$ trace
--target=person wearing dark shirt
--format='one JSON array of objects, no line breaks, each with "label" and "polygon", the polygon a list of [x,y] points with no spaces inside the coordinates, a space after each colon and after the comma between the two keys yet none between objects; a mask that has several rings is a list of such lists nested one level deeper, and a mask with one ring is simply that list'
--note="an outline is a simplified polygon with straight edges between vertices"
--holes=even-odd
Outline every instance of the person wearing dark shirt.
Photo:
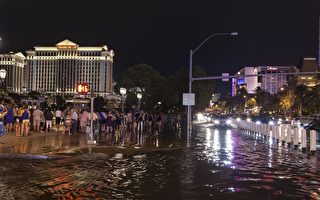
[{"label": "person wearing dark shirt", "polygon": [[52,125],[53,115],[52,111],[48,110],[45,112],[46,127],[46,129],[49,133],[50,132]]}]

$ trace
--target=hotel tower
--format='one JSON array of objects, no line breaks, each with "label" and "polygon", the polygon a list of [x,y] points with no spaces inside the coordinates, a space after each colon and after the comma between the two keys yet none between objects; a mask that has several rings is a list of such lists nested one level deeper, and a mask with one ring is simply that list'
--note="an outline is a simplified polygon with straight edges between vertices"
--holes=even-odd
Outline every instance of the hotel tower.
[{"label": "hotel tower", "polygon": [[21,52],[15,53],[11,52],[9,53],[0,55],[0,69],[2,69],[6,70],[6,76],[4,80],[1,80],[1,85],[2,87],[6,87],[8,91],[16,92],[18,93],[22,92],[23,82],[23,76],[25,64],[25,57]]},{"label": "hotel tower", "polygon": [[36,46],[31,50],[26,51],[27,55],[26,57],[25,82],[26,91],[36,91],[55,94],[53,95],[74,95],[76,91],[76,87],[78,83],[88,83],[93,91],[95,95],[105,97],[109,94],[113,93],[113,60],[114,54],[113,50],[109,50],[106,45],[93,47],[81,47],[77,44],[66,39],[54,46]]}]

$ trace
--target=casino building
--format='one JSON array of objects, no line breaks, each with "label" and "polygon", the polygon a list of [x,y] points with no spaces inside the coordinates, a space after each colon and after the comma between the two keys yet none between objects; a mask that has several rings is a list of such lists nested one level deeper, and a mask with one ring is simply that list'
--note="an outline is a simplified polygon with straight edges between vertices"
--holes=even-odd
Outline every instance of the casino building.
[{"label": "casino building", "polygon": [[7,54],[1,54],[0,57],[0,69],[2,69],[6,70],[6,76],[2,83],[1,84],[2,87],[6,87],[8,91],[16,92],[18,93],[22,92],[23,82],[23,76],[25,64],[25,57],[21,52],[15,53],[11,52]]},{"label": "casino building", "polygon": [[109,94],[113,94],[113,60],[114,54],[113,50],[109,50],[106,45],[93,47],[81,46],[67,39],[58,43],[54,46],[36,46],[31,50],[26,51],[27,54],[24,81],[24,85],[27,91],[36,91],[48,93],[52,93],[54,95],[74,95],[76,92],[77,83],[88,83],[96,96],[101,96],[105,97]]},{"label": "casino building", "polygon": [[242,75],[269,74],[266,76],[258,76],[246,77],[232,78],[232,96],[237,95],[237,91],[241,88],[245,88],[248,93],[254,93],[258,86],[259,87],[267,92],[271,94],[275,94],[285,86],[288,84],[288,76],[281,73],[285,73],[296,72],[299,70],[294,66],[258,66],[254,67],[245,67],[238,71],[236,75]]}]

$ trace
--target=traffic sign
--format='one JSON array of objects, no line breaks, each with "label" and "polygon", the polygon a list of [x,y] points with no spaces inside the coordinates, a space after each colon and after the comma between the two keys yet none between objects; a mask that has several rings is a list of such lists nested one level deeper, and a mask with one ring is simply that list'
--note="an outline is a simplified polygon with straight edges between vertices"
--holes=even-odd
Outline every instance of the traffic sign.
[{"label": "traffic sign", "polygon": [[[229,73],[222,73],[222,77],[229,77]],[[229,78],[222,78],[223,83],[224,82],[228,82],[229,80]]]},{"label": "traffic sign", "polygon": [[184,105],[188,106],[195,105],[195,94],[193,93],[183,93],[183,105]]}]

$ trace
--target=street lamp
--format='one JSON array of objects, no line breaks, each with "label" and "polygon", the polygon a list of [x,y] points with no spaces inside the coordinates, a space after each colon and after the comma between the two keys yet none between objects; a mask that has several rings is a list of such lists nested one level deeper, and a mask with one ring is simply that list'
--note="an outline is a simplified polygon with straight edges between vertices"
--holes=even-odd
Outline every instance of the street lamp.
[{"label": "street lamp", "polygon": [[121,99],[121,108],[123,114],[124,112],[124,106],[126,95],[126,88],[121,87],[120,89]]},{"label": "street lamp", "polygon": [[[192,73],[192,58],[194,53],[205,43],[211,38],[217,36],[222,36],[226,35],[233,36],[237,36],[238,34],[238,32],[231,32],[227,33],[216,33],[212,34],[205,39],[201,44],[197,46],[194,50],[190,49],[189,60],[189,94],[193,93],[192,92],[192,84],[193,80]],[[187,121],[187,139],[190,139],[191,137],[191,123],[192,119],[191,114],[191,105],[187,105],[188,110]]]},{"label": "street lamp", "polygon": [[138,103],[138,109],[139,111],[141,106],[141,102],[142,94],[141,93],[137,93]]},{"label": "street lamp", "polygon": [[158,104],[158,108],[160,112],[161,110],[161,104],[163,103],[159,101]]}]

